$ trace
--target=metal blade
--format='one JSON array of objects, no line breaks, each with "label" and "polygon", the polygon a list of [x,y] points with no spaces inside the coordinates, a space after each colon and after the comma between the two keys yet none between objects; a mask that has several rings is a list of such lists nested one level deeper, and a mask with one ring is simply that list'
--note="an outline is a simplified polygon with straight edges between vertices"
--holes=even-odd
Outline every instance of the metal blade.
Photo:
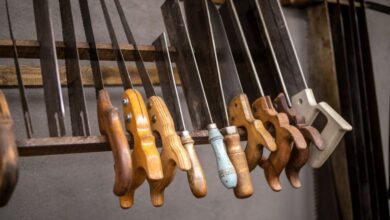
[{"label": "metal blade", "polygon": [[133,53],[135,62],[142,81],[145,92],[147,96],[147,97],[156,96],[155,90],[154,90],[152,82],[146,69],[142,57],[135,40],[133,36],[130,28],[119,0],[114,0],[115,4],[117,8],[119,14],[128,42],[134,46],[134,51]]},{"label": "metal blade", "polygon": [[215,43],[218,59],[218,63],[219,65],[223,91],[225,99],[228,103],[235,97],[243,93],[235,62],[225,30],[222,20],[216,7],[212,2],[208,1],[209,8],[210,14],[211,22],[213,26],[213,32],[216,40]]},{"label": "metal blade", "polygon": [[8,0],[6,0],[5,3],[9,29],[10,35],[13,45],[13,55],[16,72],[18,83],[19,92],[21,97],[21,101],[23,112],[25,124],[28,139],[32,137],[33,131],[30,113],[27,101],[24,84],[23,83],[22,76],[19,63],[18,52],[16,46],[16,42],[13,33],[10,17],[8,2]]},{"label": "metal blade", "polygon": [[229,122],[225,99],[223,94],[222,85],[215,44],[215,40],[207,0],[194,1],[190,0],[185,0],[184,3],[188,28],[196,58],[200,74],[213,119],[216,124],[223,127],[229,126]]},{"label": "metal blade", "polygon": [[187,130],[185,124],[180,103],[179,95],[178,94],[171,61],[166,34],[165,32],[157,38],[153,43],[155,47],[156,51],[156,65],[162,91],[165,102],[171,114],[174,118],[175,128],[180,131],[184,131]]},{"label": "metal blade", "polygon": [[119,69],[123,85],[125,90],[129,89],[133,89],[133,87],[134,87],[129,74],[127,68],[122,52],[120,48],[111,19],[106,5],[104,0],[100,0],[104,16],[108,30],[110,38],[111,39],[116,58]]},{"label": "metal blade", "polygon": [[88,51],[92,70],[96,95],[97,96],[98,96],[98,92],[103,89],[104,89],[104,86],[103,79],[100,67],[99,57],[97,52],[95,39],[91,22],[90,12],[89,11],[88,0],[79,0],[79,2],[85,33],[86,39],[89,45],[89,49]]},{"label": "metal blade", "polygon": [[200,76],[199,71],[187,29],[180,8],[178,0],[167,0],[162,6],[161,8],[167,32],[172,44],[175,48],[177,53],[176,61],[180,76],[190,113],[194,129],[204,129],[208,124],[212,123],[212,118]]},{"label": "metal blade", "polygon": [[265,23],[263,13],[257,0],[244,0],[240,1],[236,1],[235,4],[245,35],[249,47],[252,55],[253,60],[258,71],[259,77],[264,86],[265,93],[273,97],[278,96],[280,92],[284,92],[288,106],[291,106],[291,101],[286,87],[285,82],[280,70],[279,64],[274,51],[274,47],[271,42],[267,28],[267,24]]},{"label": "metal blade", "polygon": [[286,82],[288,82],[286,86],[290,94],[295,94],[308,87],[295,50],[287,25],[286,21],[283,14],[279,1],[271,0],[258,0],[259,5],[263,14],[264,21],[267,25],[269,36],[274,47],[275,54],[279,62],[281,72]]},{"label": "metal blade", "polygon": [[34,0],[33,2],[37,35],[40,46],[40,59],[44,92],[49,129],[50,136],[63,136],[66,134],[64,121],[65,113],[60,82],[55,43],[54,41],[54,37],[50,15],[50,11],[48,3],[48,0]]},{"label": "metal blade", "polygon": [[70,111],[72,128],[73,136],[90,136],[90,130],[88,120],[88,115],[86,106],[83,86],[81,76],[79,61],[79,56],[77,47],[76,42],[76,38],[73,21],[71,8],[71,4],[70,0],[60,0],[60,7],[62,26],[63,37],[65,45],[65,60],[68,91]]},{"label": "metal blade", "polygon": [[245,37],[233,0],[227,0],[219,9],[232,50],[241,82],[245,82],[247,81],[252,82],[252,88],[245,87],[243,88],[245,93],[247,94],[250,102],[252,102],[259,97],[264,96],[264,93],[260,82],[258,76],[254,63],[252,59],[250,51],[247,43]]}]

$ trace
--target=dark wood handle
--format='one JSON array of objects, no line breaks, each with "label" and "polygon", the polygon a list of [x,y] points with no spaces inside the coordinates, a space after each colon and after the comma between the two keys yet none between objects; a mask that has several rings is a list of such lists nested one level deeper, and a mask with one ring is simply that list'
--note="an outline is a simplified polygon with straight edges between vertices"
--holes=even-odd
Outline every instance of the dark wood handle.
[{"label": "dark wood handle", "polygon": [[18,177],[18,155],[13,128],[13,123],[6,99],[4,94],[0,90],[0,208],[6,205],[10,199],[17,183]]},{"label": "dark wood handle", "polygon": [[106,90],[101,90],[98,94],[98,99],[97,103],[98,109],[98,119],[100,132],[107,137],[109,143],[113,154],[115,163],[114,166],[115,171],[114,194],[118,196],[124,196],[131,183],[132,177],[132,164],[129,145],[121,124],[119,115],[118,111],[111,103],[109,95]]},{"label": "dark wood handle", "polygon": [[245,198],[250,197],[253,193],[253,187],[247,160],[244,152],[241,146],[240,141],[240,137],[238,133],[228,134],[224,136],[224,142],[225,140],[228,155],[236,171],[237,177],[237,185],[234,189],[234,193],[237,198]]}]

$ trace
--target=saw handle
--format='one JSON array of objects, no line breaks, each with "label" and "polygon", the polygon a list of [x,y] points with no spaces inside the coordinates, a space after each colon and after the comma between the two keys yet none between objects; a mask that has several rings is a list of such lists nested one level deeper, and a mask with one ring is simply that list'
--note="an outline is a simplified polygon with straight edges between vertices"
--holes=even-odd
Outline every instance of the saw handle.
[{"label": "saw handle", "polygon": [[227,154],[225,145],[223,139],[223,137],[221,133],[215,124],[212,124],[208,125],[208,131],[209,141],[213,149],[215,156],[217,160],[217,166],[219,177],[221,181],[225,187],[230,189],[236,187],[237,183],[237,175],[235,170]]},{"label": "saw handle", "polygon": [[271,151],[276,151],[276,145],[275,141],[272,136],[265,128],[262,122],[254,118],[247,96],[244,94],[242,94],[237,96],[231,100],[228,107],[229,115],[230,120],[232,124],[236,126],[245,128],[247,135],[247,146],[245,150],[246,157],[248,164],[249,170],[253,170],[258,164],[260,160],[262,155],[263,147],[267,148]]},{"label": "saw handle", "polygon": [[317,103],[315,99],[314,95],[311,89],[305,89],[300,92],[296,94],[292,97],[292,104],[297,111],[302,115],[304,115],[307,122],[310,126],[315,120],[319,113],[323,114],[327,118],[327,123],[322,131],[320,131],[322,137],[324,141],[324,150],[319,150],[313,147],[310,153],[308,164],[314,168],[318,168],[322,166],[325,161],[326,161],[336,148],[346,132],[352,130],[352,126],[347,122],[330,106],[324,102]]},{"label": "saw handle", "polygon": [[134,146],[132,154],[133,162],[133,180],[126,194],[120,198],[120,206],[123,208],[131,208],[134,203],[134,197],[135,191],[146,179],[149,181],[155,181],[163,179],[163,170],[160,155],[155,144],[155,139],[152,133],[151,127],[146,107],[141,94],[137,90],[131,89],[127,89],[123,94],[123,112],[125,120],[125,126],[128,132],[131,134],[134,141]]},{"label": "saw handle", "polygon": [[207,195],[207,184],[205,176],[204,171],[201,165],[196,152],[194,148],[194,141],[190,135],[189,136],[188,131],[184,131],[181,137],[181,140],[184,147],[187,151],[191,162],[191,169],[187,172],[187,176],[191,191],[195,197],[199,198],[203,197]]},{"label": "saw handle", "polygon": [[237,175],[237,185],[234,189],[234,193],[237,198],[245,198],[250,197],[253,193],[253,187],[249,169],[245,153],[242,148],[240,142],[240,134],[236,133],[225,134],[224,139],[226,146],[228,155],[236,171]]},{"label": "saw handle", "polygon": [[6,99],[4,94],[0,90],[0,207],[6,206],[11,197],[17,183],[18,179],[19,167],[18,163],[19,159],[15,139],[13,128],[13,122]]},{"label": "saw handle", "polygon": [[120,196],[124,195],[131,183],[132,177],[132,164],[130,150],[129,146],[128,141],[121,125],[118,111],[112,104],[108,92],[105,90],[100,90],[98,93],[97,105],[99,129],[101,134],[106,136],[107,138],[113,154],[115,163],[114,166],[115,171],[114,194]]},{"label": "saw handle", "polygon": [[153,96],[149,98],[148,107],[148,111],[151,122],[151,128],[160,135],[162,143],[161,159],[163,167],[163,179],[156,181],[150,181],[150,191],[152,204],[158,207],[163,205],[164,201],[164,191],[174,178],[176,170],[176,166],[180,169],[186,171],[191,170],[191,162],[187,152],[183,146],[180,138],[176,133],[173,120],[163,99],[157,96]]}]

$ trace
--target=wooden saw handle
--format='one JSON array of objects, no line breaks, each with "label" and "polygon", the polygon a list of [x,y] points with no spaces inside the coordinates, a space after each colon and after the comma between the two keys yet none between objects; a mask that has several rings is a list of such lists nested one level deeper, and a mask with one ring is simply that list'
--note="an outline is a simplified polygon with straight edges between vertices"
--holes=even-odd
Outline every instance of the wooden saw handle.
[{"label": "wooden saw handle", "polygon": [[253,187],[247,160],[245,154],[245,153],[242,149],[240,142],[240,136],[237,132],[236,128],[234,128],[235,132],[228,132],[224,137],[224,142],[225,140],[228,155],[236,171],[237,177],[237,185],[234,189],[234,193],[237,198],[246,198],[250,197],[253,193]]},{"label": "wooden saw handle", "polygon": [[151,126],[153,131],[157,132],[160,136],[162,141],[162,146],[161,159],[163,167],[163,179],[156,181],[150,181],[150,191],[152,204],[157,207],[162,206],[164,202],[164,191],[174,178],[176,170],[176,166],[180,169],[186,171],[191,170],[191,162],[187,152],[182,145],[180,137],[176,133],[173,120],[165,103],[160,97],[156,96],[149,97],[148,110],[152,122]]},{"label": "wooden saw handle", "polygon": [[[277,111],[286,113],[289,119],[290,123],[298,128],[303,135],[308,146],[309,144],[313,145],[319,150],[323,150],[324,144],[323,140],[318,130],[315,128],[306,124],[305,118],[296,111],[293,107],[289,107],[286,101],[285,95],[281,92],[274,101],[274,105]],[[308,161],[310,148],[302,149],[298,149],[294,143],[290,158],[290,159],[285,169],[286,175],[290,182],[293,187],[297,188],[301,187],[301,182],[299,178],[299,172],[301,169]]]},{"label": "wooden saw handle", "polygon": [[205,176],[204,171],[200,163],[196,152],[194,148],[194,141],[187,131],[183,131],[181,136],[181,140],[184,147],[187,151],[191,162],[191,169],[187,171],[187,176],[191,191],[195,197],[199,198],[203,197],[207,195],[207,184]]},{"label": "wooden saw handle", "polygon": [[289,160],[291,152],[291,147],[294,142],[299,149],[305,149],[307,146],[304,138],[297,128],[290,125],[287,115],[284,113],[279,113],[274,109],[271,101],[269,96],[265,96],[257,99],[253,104],[254,116],[259,119],[263,121],[269,128],[271,130],[275,133],[275,137],[277,146],[277,150],[271,153],[267,159],[263,158],[259,163],[264,170],[267,181],[271,188],[275,191],[280,191],[282,188],[280,184],[279,178],[280,174],[287,164]]},{"label": "wooden saw handle", "polygon": [[115,179],[114,186],[113,190],[115,195],[120,196],[124,195],[131,183],[132,177],[132,164],[129,145],[121,124],[119,116],[118,111],[112,104],[108,92],[105,90],[100,90],[98,93],[97,103],[98,121],[99,125],[100,133],[106,136],[112,151],[114,158]]},{"label": "wooden saw handle", "polygon": [[266,130],[263,124],[260,120],[255,119],[252,113],[247,96],[245,94],[241,94],[233,99],[229,104],[228,109],[229,113],[229,117],[232,124],[236,126],[245,128],[247,135],[247,146],[245,150],[246,157],[248,164],[249,169],[252,170],[256,167],[261,158],[262,154],[262,148],[265,147],[272,151],[276,151],[276,144],[274,139],[270,133]]},{"label": "wooden saw handle", "polygon": [[120,198],[120,206],[123,208],[131,208],[134,203],[134,194],[136,189],[143,183],[145,179],[157,181],[163,179],[163,170],[160,155],[155,144],[155,139],[152,133],[146,106],[140,93],[137,90],[129,89],[123,93],[123,112],[125,120],[125,124],[127,131],[131,134],[134,141],[134,146],[132,154],[133,162],[133,180],[126,194]]},{"label": "wooden saw handle", "polygon": [[13,122],[8,106],[5,96],[1,90],[0,93],[0,208],[6,205],[10,199],[17,183],[18,179],[19,167],[18,163],[19,159],[13,130]]}]

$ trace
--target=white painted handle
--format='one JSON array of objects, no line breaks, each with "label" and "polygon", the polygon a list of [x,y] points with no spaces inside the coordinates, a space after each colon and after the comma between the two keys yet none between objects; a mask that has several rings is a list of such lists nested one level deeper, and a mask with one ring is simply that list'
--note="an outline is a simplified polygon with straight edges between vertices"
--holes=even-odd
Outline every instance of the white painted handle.
[{"label": "white painted handle", "polygon": [[323,138],[325,146],[324,150],[320,151],[317,148],[313,147],[310,148],[310,156],[308,161],[309,165],[315,168],[320,168],[323,164],[329,157],[338,145],[344,135],[346,131],[352,131],[352,126],[341,117],[331,106],[324,102],[317,103],[311,89],[305,89],[298,93],[292,97],[292,103],[295,109],[301,114],[305,117],[307,123],[310,125],[314,122],[319,113],[321,113],[326,117],[327,121],[325,126],[323,130],[321,131],[321,135]]}]

